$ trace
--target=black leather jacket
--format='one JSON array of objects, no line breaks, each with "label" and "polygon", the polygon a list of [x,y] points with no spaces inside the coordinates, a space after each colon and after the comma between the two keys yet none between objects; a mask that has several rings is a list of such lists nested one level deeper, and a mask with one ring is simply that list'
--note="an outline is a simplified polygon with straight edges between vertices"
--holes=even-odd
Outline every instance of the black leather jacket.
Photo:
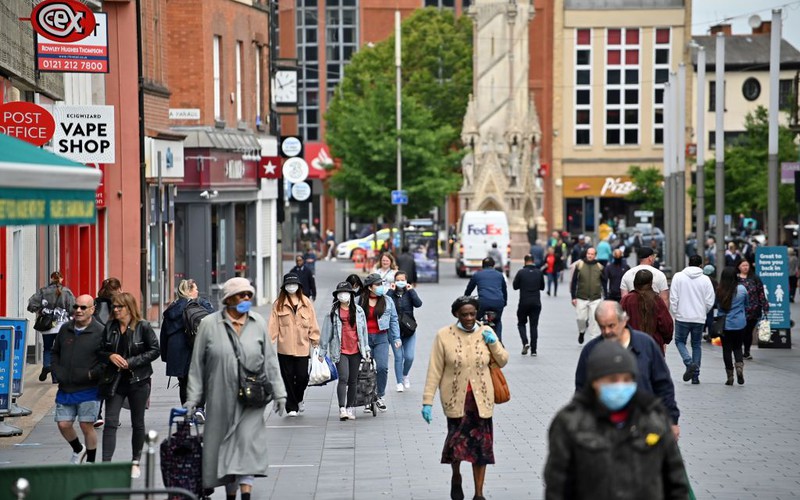
[{"label": "black leather jacket", "polygon": [[126,358],[131,374],[130,382],[134,383],[149,379],[153,373],[151,363],[159,357],[160,352],[158,338],[148,321],[139,321],[132,334],[123,336],[120,332],[119,322],[115,318],[106,325],[100,357],[103,361],[113,365],[110,360],[111,355],[123,351],[120,347],[120,342],[128,341],[128,354]]}]

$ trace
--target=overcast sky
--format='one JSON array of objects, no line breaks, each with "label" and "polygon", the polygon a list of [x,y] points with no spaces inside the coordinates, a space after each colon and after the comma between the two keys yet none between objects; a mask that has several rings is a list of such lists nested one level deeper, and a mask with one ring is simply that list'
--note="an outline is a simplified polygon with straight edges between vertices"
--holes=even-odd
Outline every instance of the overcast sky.
[{"label": "overcast sky", "polygon": [[694,0],[692,6],[692,31],[693,35],[699,35],[708,34],[709,27],[722,21],[732,24],[733,34],[746,34],[751,32],[748,22],[748,18],[755,13],[763,20],[770,20],[772,8],[782,8],[783,14],[783,38],[789,41],[792,45],[800,50],[800,0]]}]

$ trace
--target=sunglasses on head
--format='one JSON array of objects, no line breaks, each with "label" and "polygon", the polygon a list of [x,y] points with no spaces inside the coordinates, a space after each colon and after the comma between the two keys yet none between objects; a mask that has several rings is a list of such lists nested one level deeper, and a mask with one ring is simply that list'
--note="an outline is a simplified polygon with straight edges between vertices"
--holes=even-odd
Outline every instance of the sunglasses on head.
[{"label": "sunglasses on head", "polygon": [[125,307],[124,305],[118,304],[114,304],[112,307],[112,309],[116,310],[119,309],[124,309]]},{"label": "sunglasses on head", "polygon": [[76,304],[72,306],[73,311],[74,310],[78,310],[78,309],[82,310],[86,310],[93,306],[81,305]]}]

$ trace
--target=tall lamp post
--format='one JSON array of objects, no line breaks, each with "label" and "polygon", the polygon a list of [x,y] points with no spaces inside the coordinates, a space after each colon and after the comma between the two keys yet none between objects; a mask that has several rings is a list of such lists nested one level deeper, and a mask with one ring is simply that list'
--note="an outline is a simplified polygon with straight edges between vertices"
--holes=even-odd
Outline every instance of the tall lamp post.
[{"label": "tall lamp post", "polygon": [[[402,68],[401,27],[401,15],[399,9],[395,13],[395,55],[396,77],[396,162],[397,188],[398,192],[402,190],[402,140],[401,136],[402,122]],[[397,203],[396,216],[400,246],[402,247],[404,242],[403,225],[403,212],[402,203]]]}]

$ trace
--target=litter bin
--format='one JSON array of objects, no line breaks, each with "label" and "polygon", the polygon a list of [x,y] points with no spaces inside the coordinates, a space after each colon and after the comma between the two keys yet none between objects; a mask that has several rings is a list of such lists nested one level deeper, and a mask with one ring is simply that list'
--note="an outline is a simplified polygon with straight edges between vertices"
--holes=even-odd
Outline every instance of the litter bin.
[{"label": "litter bin", "polygon": [[773,329],[771,332],[771,338],[769,342],[758,341],[758,348],[782,348],[791,349],[791,329]]}]

